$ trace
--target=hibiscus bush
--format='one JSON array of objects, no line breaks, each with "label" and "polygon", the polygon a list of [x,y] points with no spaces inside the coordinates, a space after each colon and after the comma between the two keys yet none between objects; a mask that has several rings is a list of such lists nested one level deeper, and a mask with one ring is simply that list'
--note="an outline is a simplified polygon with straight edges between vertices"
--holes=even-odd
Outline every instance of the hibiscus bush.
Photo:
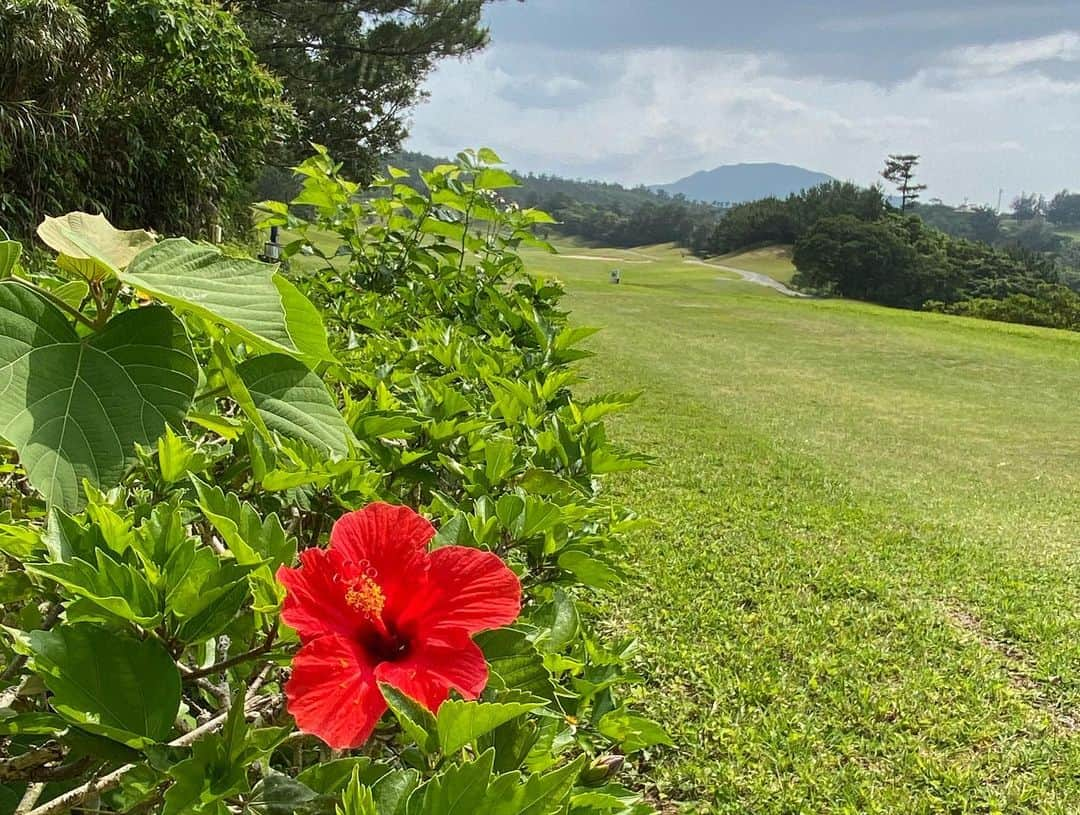
[{"label": "hibiscus bush", "polygon": [[291,237],[280,267],[201,243],[114,228],[104,218],[80,213],[45,220],[37,233],[54,258],[27,271],[18,242],[0,239],[0,552],[0,812],[245,813],[635,815],[652,811],[636,792],[650,752],[669,742],[662,729],[627,706],[632,645],[604,624],[592,601],[625,579],[621,540],[641,522],[602,495],[601,477],[645,463],[607,440],[602,419],[634,399],[626,394],[575,396],[584,329],[568,325],[557,282],[527,276],[516,251],[548,216],[504,204],[497,191],[514,183],[491,150],[469,151],[415,180],[394,169],[371,190],[360,190],[322,150],[298,168],[304,187],[296,201],[263,204],[262,223],[283,227]]}]

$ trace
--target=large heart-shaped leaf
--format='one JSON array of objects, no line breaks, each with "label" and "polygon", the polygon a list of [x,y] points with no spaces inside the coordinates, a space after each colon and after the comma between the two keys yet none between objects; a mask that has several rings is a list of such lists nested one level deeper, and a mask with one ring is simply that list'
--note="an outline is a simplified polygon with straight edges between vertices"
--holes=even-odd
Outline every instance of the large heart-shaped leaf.
[{"label": "large heart-shaped leaf", "polygon": [[183,324],[165,307],[148,307],[122,313],[98,333],[82,340],[57,308],[15,281],[0,284],[0,434],[16,447],[31,484],[51,503],[73,510],[83,505],[82,479],[105,489],[117,483],[135,457],[135,444],[153,444],[168,424],[180,424],[191,403],[199,371]]},{"label": "large heart-shaped leaf", "polygon": [[181,695],[181,678],[174,662],[163,645],[153,637],[142,640],[90,624],[63,625],[50,631],[34,631],[18,634],[16,648],[30,657],[32,668],[41,676],[52,695],[50,703],[57,712],[83,729],[112,739],[138,749],[163,740],[169,735],[178,711]]},{"label": "large heart-shaped leaf", "polygon": [[121,280],[183,311],[189,312],[234,331],[259,350],[285,352],[314,361],[333,359],[322,320],[315,306],[289,281],[277,273],[275,266],[250,259],[225,256],[214,247],[196,244],[184,238],[166,240],[140,255],[120,276]]},{"label": "large heart-shaped leaf", "polygon": [[47,217],[37,230],[40,239],[58,254],[57,264],[61,268],[88,280],[99,280],[115,277],[118,271],[124,268],[142,251],[155,244],[155,236],[144,230],[118,230],[102,215],[93,215],[83,212],[72,212],[58,218]]},{"label": "large heart-shaped leaf", "polygon": [[238,372],[259,415],[268,429],[340,455],[347,455],[349,450],[348,442],[355,439],[322,379],[298,360],[283,354],[270,354],[252,358],[238,366]]}]

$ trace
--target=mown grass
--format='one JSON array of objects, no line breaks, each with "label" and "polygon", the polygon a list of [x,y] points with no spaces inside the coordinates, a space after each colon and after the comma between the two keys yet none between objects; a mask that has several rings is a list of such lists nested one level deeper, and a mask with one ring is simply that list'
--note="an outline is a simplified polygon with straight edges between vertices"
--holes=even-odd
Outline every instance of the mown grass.
[{"label": "mown grass", "polygon": [[714,261],[738,268],[767,275],[783,283],[790,283],[796,271],[792,259],[792,247],[788,245],[773,245],[717,257]]},{"label": "mown grass", "polygon": [[591,389],[646,391],[634,408],[613,423],[612,435],[657,457],[656,467],[617,481],[615,495],[658,522],[632,542],[639,578],[611,608],[616,625],[638,638],[646,677],[639,702],[669,728],[680,748],[651,756],[662,799],[720,813],[1074,813],[1080,810],[1080,481],[1075,463],[1080,459],[1080,335],[832,301],[798,301],[685,264],[664,248],[668,261],[624,268],[621,286],[606,283],[607,263],[528,255],[532,270],[557,274],[568,284],[577,321],[606,328],[592,340]]}]

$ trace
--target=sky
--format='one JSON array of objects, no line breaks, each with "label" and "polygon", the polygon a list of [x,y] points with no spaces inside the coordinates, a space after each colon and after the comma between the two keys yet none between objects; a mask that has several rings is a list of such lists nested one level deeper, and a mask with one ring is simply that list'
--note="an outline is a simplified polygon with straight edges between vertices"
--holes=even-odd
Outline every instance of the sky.
[{"label": "sky", "polygon": [[492,45],[475,57],[443,62],[425,83],[431,98],[414,110],[407,148],[446,157],[465,147],[492,146],[514,169],[636,184],[664,183],[723,164],[767,161],[794,164],[865,184],[874,183],[887,152],[922,154],[921,180],[929,185],[926,198],[996,204],[1001,189],[1006,203],[1022,191],[1051,194],[1063,188],[1080,189],[1080,0],[1011,2],[958,0],[883,2],[876,0],[738,0],[497,0],[485,12]]}]

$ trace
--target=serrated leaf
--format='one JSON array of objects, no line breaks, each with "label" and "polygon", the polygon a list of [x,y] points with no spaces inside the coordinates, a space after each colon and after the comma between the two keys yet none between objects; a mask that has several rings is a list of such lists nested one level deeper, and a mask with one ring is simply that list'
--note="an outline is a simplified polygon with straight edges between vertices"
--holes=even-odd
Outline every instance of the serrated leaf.
[{"label": "serrated leaf", "polygon": [[271,512],[263,519],[249,503],[243,502],[233,493],[226,493],[219,487],[213,487],[192,474],[190,479],[196,490],[199,507],[221,535],[239,564],[258,565],[268,561],[275,567],[291,562],[295,556],[295,541],[289,539],[277,515]]},{"label": "serrated leaf", "polygon": [[67,562],[40,564],[26,564],[25,568],[30,573],[45,577],[61,585],[73,595],[84,599],[101,609],[120,618],[152,629],[162,620],[158,596],[144,576],[130,564],[118,562],[101,549],[96,549],[94,563],[75,558]]},{"label": "serrated leaf", "polygon": [[278,274],[275,266],[250,259],[227,257],[214,247],[195,244],[182,237],[164,241],[140,255],[120,277],[124,282],[150,294],[180,311],[188,312],[233,331],[253,347],[270,352],[282,352],[315,360],[333,359],[327,343],[325,328],[316,309],[293,285]]},{"label": "serrated leaf", "polygon": [[410,798],[406,809],[407,815],[475,815],[479,813],[488,813],[489,796],[488,791],[491,782],[494,752],[489,749],[475,761],[451,766],[416,790]]},{"label": "serrated leaf", "polygon": [[343,794],[341,804],[336,809],[336,815],[379,815],[376,807],[372,790],[360,782],[359,773],[355,768],[346,789]]},{"label": "serrated leaf", "polygon": [[47,217],[37,228],[38,237],[59,255],[57,264],[60,268],[78,275],[87,280],[101,280],[115,277],[120,270],[129,265],[140,252],[154,245],[155,240],[152,234],[143,230],[118,230],[102,215],[93,215],[83,212],[73,212],[57,218]]},{"label": "serrated leaf", "polygon": [[258,413],[268,429],[343,456],[349,454],[349,442],[356,441],[322,379],[299,360],[284,354],[269,354],[246,360],[237,369]]},{"label": "serrated leaf", "polygon": [[493,687],[525,691],[550,701],[554,699],[555,689],[549,670],[545,667],[544,659],[523,632],[508,628],[493,631],[483,632],[476,636],[476,642],[482,649],[489,664],[491,675],[489,684]]},{"label": "serrated leaf", "polygon": [[57,627],[49,631],[33,631],[18,635],[16,647],[29,656],[31,668],[40,675],[51,692],[50,705],[63,717],[81,728],[137,749],[165,740],[170,732],[179,709],[182,679],[172,658],[160,642],[151,638],[141,640],[94,625],[81,623]]},{"label": "serrated leaf", "polygon": [[96,486],[109,488],[119,482],[128,466],[136,460],[135,444],[152,445],[169,424],[179,424],[191,403],[197,380],[197,365],[182,323],[165,308],[151,307],[124,312],[110,321],[103,331],[81,340],[60,311],[30,290],[12,281],[0,283],[0,434],[15,446],[32,485],[42,493],[48,503],[75,510],[86,501],[81,488],[83,478]]},{"label": "serrated leaf", "polygon": [[437,722],[433,714],[418,702],[390,685],[380,683],[380,688],[387,703],[408,737],[415,741],[422,752],[430,755],[437,751],[439,743]]},{"label": "serrated leaf", "polygon": [[526,696],[518,700],[507,702],[488,702],[465,701],[451,699],[442,703],[437,714],[437,730],[441,752],[445,754],[453,753],[505,723],[546,704],[545,700]]}]

